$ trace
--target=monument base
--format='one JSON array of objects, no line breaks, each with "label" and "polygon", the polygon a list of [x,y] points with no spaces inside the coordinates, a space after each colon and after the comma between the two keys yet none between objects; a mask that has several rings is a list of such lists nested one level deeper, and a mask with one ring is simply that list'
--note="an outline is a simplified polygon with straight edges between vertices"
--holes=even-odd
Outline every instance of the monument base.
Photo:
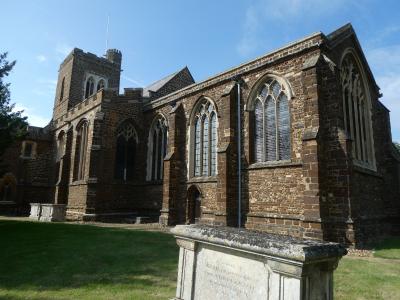
[{"label": "monument base", "polygon": [[65,221],[66,205],[64,204],[53,204],[43,203],[45,204],[37,203],[30,203],[31,207],[30,215],[29,217],[36,220],[43,221],[53,222],[54,221]]},{"label": "monument base", "polygon": [[232,300],[253,299],[333,299],[333,272],[337,266],[339,259],[346,254],[345,248],[339,244],[297,239],[291,237],[250,231],[242,229],[223,227],[213,227],[197,225],[181,226],[175,227],[172,231],[180,248],[176,299],[182,300],[197,299],[228,299]]}]

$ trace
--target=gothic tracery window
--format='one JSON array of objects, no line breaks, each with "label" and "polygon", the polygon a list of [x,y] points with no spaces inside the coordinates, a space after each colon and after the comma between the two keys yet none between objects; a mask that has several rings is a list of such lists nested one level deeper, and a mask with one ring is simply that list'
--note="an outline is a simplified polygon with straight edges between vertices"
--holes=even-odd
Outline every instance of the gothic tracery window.
[{"label": "gothic tracery window", "polygon": [[158,117],[155,122],[154,121],[151,130],[150,128],[149,141],[148,162],[149,166],[148,171],[151,174],[148,174],[148,180],[159,180],[163,178],[163,162],[166,154],[167,148],[167,130],[168,132],[166,121],[163,117]]},{"label": "gothic tracery window", "polygon": [[368,91],[366,89],[358,66],[352,55],[348,54],[343,60],[341,68],[341,78],[343,98],[345,129],[352,141],[352,154],[355,162],[365,166],[373,167],[373,152],[371,132],[370,105],[367,96]]},{"label": "gothic tracery window", "polygon": [[85,175],[86,163],[87,152],[88,138],[88,121],[84,121],[79,124],[77,128],[77,132],[75,150],[74,176],[74,180],[83,180]]},{"label": "gothic tracery window", "polygon": [[273,161],[286,160],[290,160],[290,120],[288,96],[283,85],[274,79],[270,79],[260,86],[254,101],[254,158],[255,162]]},{"label": "gothic tracery window", "polygon": [[130,122],[125,122],[118,128],[117,133],[116,149],[115,168],[115,178],[125,181],[133,179],[135,162],[136,151],[137,135],[135,130],[133,126]]},{"label": "gothic tracery window", "polygon": [[193,132],[194,136],[194,140],[192,152],[194,157],[193,164],[194,176],[212,176],[216,175],[216,167],[217,159],[216,155],[217,151],[217,117],[214,105],[206,99],[203,99],[201,103],[198,106],[194,118],[194,128]]},{"label": "gothic tracery window", "polygon": [[91,96],[92,94],[93,96],[94,90],[94,81],[93,77],[89,77],[86,82],[85,93],[85,98],[87,98]]}]

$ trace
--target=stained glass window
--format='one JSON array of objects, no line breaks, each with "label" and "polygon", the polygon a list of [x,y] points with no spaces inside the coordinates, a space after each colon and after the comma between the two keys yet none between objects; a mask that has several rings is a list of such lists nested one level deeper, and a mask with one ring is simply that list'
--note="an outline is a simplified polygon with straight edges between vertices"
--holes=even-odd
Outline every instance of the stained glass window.
[{"label": "stained glass window", "polygon": [[197,113],[195,114],[194,129],[194,176],[214,176],[217,172],[217,144],[218,140],[217,127],[217,117],[215,108],[211,102],[206,99],[202,99],[200,104],[197,107]]},{"label": "stained glass window", "polygon": [[278,81],[270,79],[261,86],[255,100],[254,107],[254,162],[270,161],[285,160],[290,160],[290,119],[288,98],[283,87]]}]

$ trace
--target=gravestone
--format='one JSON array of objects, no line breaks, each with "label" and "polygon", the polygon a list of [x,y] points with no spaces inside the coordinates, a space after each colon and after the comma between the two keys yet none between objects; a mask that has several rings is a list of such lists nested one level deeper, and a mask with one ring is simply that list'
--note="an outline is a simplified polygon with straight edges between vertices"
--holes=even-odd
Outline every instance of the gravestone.
[{"label": "gravestone", "polygon": [[178,225],[171,231],[174,235],[180,248],[176,300],[206,300],[210,299],[217,300],[227,299],[231,300],[292,299],[333,299],[333,272],[337,266],[339,259],[346,254],[346,249],[339,244],[297,239],[292,237],[251,231],[242,229],[223,227],[213,227],[198,225]]},{"label": "gravestone", "polygon": [[39,203],[30,203],[31,208],[29,217],[36,220],[43,221],[53,222],[54,221],[65,221],[66,208],[66,204],[61,204]]}]

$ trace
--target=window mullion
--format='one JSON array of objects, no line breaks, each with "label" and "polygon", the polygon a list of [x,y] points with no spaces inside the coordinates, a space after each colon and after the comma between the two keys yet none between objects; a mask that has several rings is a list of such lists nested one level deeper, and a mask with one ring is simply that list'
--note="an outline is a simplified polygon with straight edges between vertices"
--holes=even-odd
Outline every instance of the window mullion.
[{"label": "window mullion", "polygon": [[[353,96],[352,98],[353,92],[353,85],[351,80],[350,80],[349,84],[348,99],[349,115],[349,119],[350,125],[349,123],[350,129],[350,133],[352,141],[352,147],[351,151],[354,158],[355,156],[355,144],[354,135],[353,108]],[[351,74],[348,75],[351,76]]]},{"label": "window mullion", "polygon": [[201,115],[200,118],[200,144],[199,151],[200,155],[199,166],[199,176],[203,176],[203,154],[204,156],[203,150],[203,146],[204,128],[204,120]]},{"label": "window mullion", "polygon": [[275,111],[275,149],[276,155],[275,160],[280,160],[279,153],[279,128],[278,111],[278,102],[275,98],[274,101],[275,106],[274,104]]},{"label": "window mullion", "polygon": [[213,146],[211,142],[212,134],[213,134],[212,123],[211,117],[209,115],[208,132],[208,176],[211,176],[211,165],[212,163],[211,158],[212,146]]},{"label": "window mullion", "polygon": [[355,141],[357,145],[357,151],[356,156],[359,161],[361,158],[361,154],[360,147],[361,149],[360,136],[359,119],[358,104],[357,89],[354,89],[353,102],[354,109],[355,125]]},{"label": "window mullion", "polygon": [[266,140],[267,142],[266,135],[266,120],[265,111],[265,107],[266,101],[262,102],[262,130],[263,128],[262,137],[262,161],[266,161],[266,150],[267,152],[266,145]]}]

